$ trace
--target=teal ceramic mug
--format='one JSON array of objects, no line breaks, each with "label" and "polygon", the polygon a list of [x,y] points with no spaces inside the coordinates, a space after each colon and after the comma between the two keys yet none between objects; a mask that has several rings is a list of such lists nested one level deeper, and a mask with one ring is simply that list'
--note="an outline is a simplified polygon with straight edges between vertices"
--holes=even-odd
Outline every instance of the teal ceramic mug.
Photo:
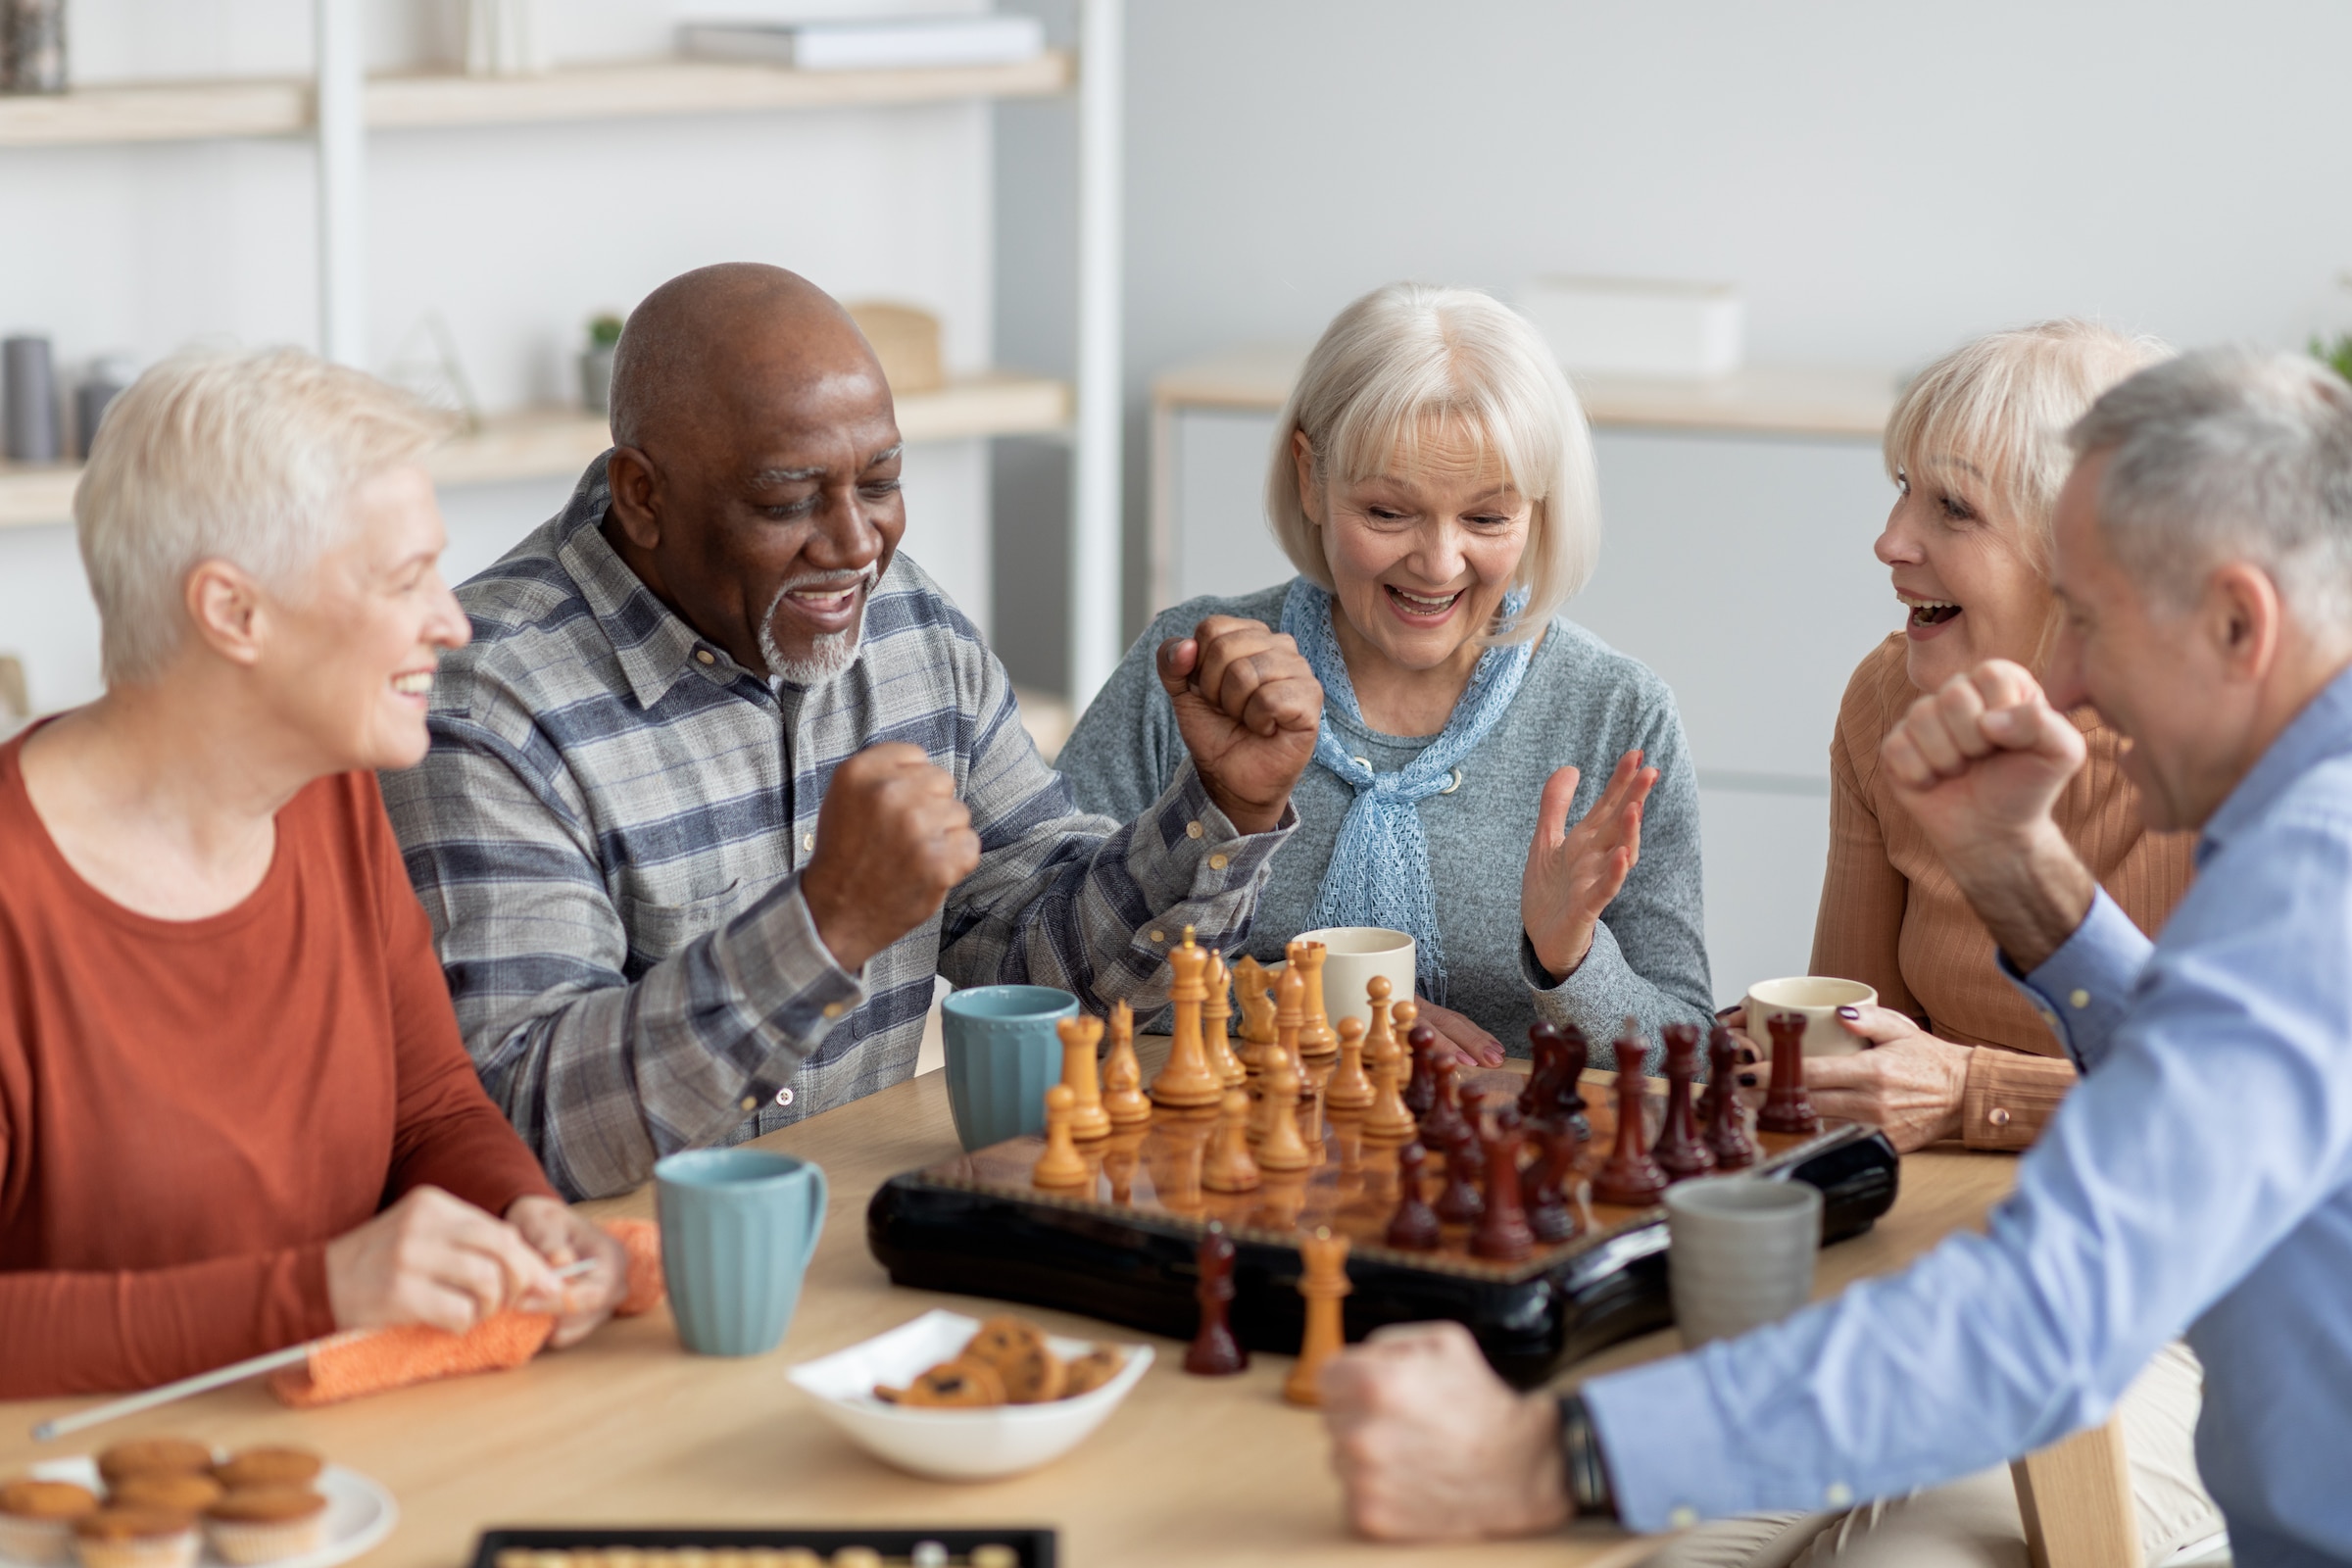
[{"label": "teal ceramic mug", "polygon": [[1043,986],[994,985],[953,991],[942,1004],[946,1071],[952,1114],[959,1140],[967,1152],[1022,1135],[1044,1132],[1044,1093],[1060,1078],[1061,1053],[1056,1023],[1077,1013],[1077,999],[1068,992]]},{"label": "teal ceramic mug", "polygon": [[823,1228],[828,1188],[820,1166],[765,1151],[738,1148],[684,1152],[658,1161],[655,1171],[663,1271],[676,1328],[686,1350],[702,1355],[746,1356],[763,1353],[778,1345],[795,1310],[804,1273]]}]

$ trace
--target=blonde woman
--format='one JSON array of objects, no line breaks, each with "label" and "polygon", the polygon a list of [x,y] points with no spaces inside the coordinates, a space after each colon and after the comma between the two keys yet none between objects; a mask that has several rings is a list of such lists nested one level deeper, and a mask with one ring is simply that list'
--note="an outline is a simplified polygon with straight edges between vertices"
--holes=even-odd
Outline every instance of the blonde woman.
[{"label": "blonde woman", "polygon": [[[1899,494],[1874,548],[1905,612],[1905,625],[1861,662],[1846,690],[1832,746],[1831,844],[1811,968],[1873,985],[1883,1003],[1843,1020],[1868,1049],[1850,1056],[1809,1058],[1806,1079],[1823,1112],[1880,1124],[1904,1152],[1948,1139],[1989,1151],[2021,1151],[2034,1141],[2077,1076],[2052,1034],[1998,967],[1992,939],[1879,773],[1880,743],[1913,705],[1982,661],[2001,657],[2040,670],[2061,611],[2047,583],[2052,509],[2073,461],[2065,433],[2101,393],[2169,351],[2083,320],[2062,319],[1982,337],[1936,362],[1911,383],[1889,420],[1883,450]],[[2026,1544],[2011,1475],[2003,1469],[1848,1513],[1723,1521],[1691,1533],[1655,1560],[1655,1568],[1761,1568],[1788,1563],[1993,1565],[2026,1562]],[[2073,846],[2127,913],[2153,935],[2188,886],[2192,834],[2151,834],[2118,763],[2119,738],[2087,709],[2074,715],[2089,754],[2054,811]],[[2221,1533],[2221,1519],[2198,1480],[2190,1440],[2202,1392],[2199,1366],[2182,1346],[2165,1349],[2121,1403],[2146,1562]]]},{"label": "blonde woman", "polygon": [[1158,796],[1185,754],[1152,662],[1158,645],[1217,616],[1266,623],[1295,639],[1326,690],[1315,760],[1292,795],[1299,826],[1273,862],[1247,948],[1269,960],[1299,931],[1331,925],[1380,925],[1415,936],[1423,1014],[1471,1060],[1497,1062],[1538,1018],[1582,1026],[1603,1065],[1628,1014],[1654,1040],[1661,1023],[1707,1018],[1710,993],[1702,930],[1697,792],[1675,706],[1664,682],[1559,612],[1593,570],[1599,535],[1592,454],[1584,416],[1549,349],[1523,318],[1484,293],[1398,282],[1349,304],[1317,343],[1279,421],[1265,493],[1271,527],[1298,575],[1253,595],[1194,600],[1158,616],[1080,721],[1058,761],[1084,807],[1126,821]]}]

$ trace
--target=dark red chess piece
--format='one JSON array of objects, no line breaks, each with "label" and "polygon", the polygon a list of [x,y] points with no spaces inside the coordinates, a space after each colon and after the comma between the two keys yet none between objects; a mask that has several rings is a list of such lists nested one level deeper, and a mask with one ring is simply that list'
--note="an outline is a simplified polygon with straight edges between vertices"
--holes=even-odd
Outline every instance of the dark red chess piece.
[{"label": "dark red chess piece", "polygon": [[[1446,1183],[1434,1206],[1439,1219],[1449,1223],[1468,1224],[1476,1222],[1485,1210],[1478,1183],[1485,1173],[1484,1152],[1478,1134],[1480,1097],[1473,1091],[1467,1097],[1466,1114],[1457,1113],[1458,1135],[1445,1152]],[[1448,1104],[1452,1098],[1451,1069],[1448,1063],[1441,1080],[1442,1104]]]},{"label": "dark red chess piece", "polygon": [[1464,1116],[1459,1089],[1459,1064],[1448,1046],[1443,1048],[1433,1063],[1434,1097],[1431,1106],[1419,1116],[1421,1140],[1431,1149],[1449,1153],[1466,1139],[1474,1137],[1474,1130]]},{"label": "dark red chess piece", "polygon": [[1644,1115],[1644,1082],[1640,1066],[1642,1052],[1638,1041],[1620,1041],[1620,1063],[1631,1061],[1633,1066],[1619,1066],[1616,1084],[1616,1129],[1612,1152],[1592,1181],[1592,1197],[1598,1201],[1633,1207],[1647,1207],[1657,1202],[1668,1185],[1667,1175],[1650,1154]]},{"label": "dark red chess piece", "polygon": [[1711,1079],[1701,1106],[1706,1143],[1721,1172],[1745,1168],[1756,1160],[1760,1152],[1747,1131],[1745,1113],[1736,1093],[1740,1068],[1737,1058],[1737,1044],[1729,1028],[1718,1021],[1711,1030],[1708,1051]]},{"label": "dark red chess piece", "polygon": [[1405,1105],[1417,1118],[1426,1114],[1435,1101],[1436,1087],[1434,1060],[1440,1040],[1433,1027],[1425,1023],[1418,1023],[1408,1032],[1407,1041],[1411,1058],[1410,1077],[1402,1093]]},{"label": "dark red chess piece", "polygon": [[1553,1099],[1544,1113],[1548,1116],[1565,1117],[1572,1121],[1578,1139],[1590,1143],[1592,1129],[1587,1115],[1588,1105],[1581,1093],[1581,1080],[1590,1063],[1590,1042],[1582,1029],[1572,1023],[1561,1029],[1560,1064]]},{"label": "dark red chess piece", "polygon": [[1573,1122],[1564,1116],[1537,1122],[1533,1128],[1540,1152],[1537,1160],[1528,1167],[1526,1217],[1532,1233],[1542,1242],[1556,1243],[1573,1239],[1581,1229],[1571,1195],[1575,1164],[1584,1141]]},{"label": "dark red chess piece", "polygon": [[1399,1200],[1384,1236],[1386,1246],[1402,1250],[1426,1251],[1438,1250],[1442,1240],[1441,1222],[1425,1198],[1424,1169],[1427,1153],[1418,1142],[1408,1142],[1398,1152]]},{"label": "dark red chess piece", "polygon": [[1495,1113],[1495,1132],[1482,1141],[1486,1177],[1482,1216],[1469,1246],[1474,1256],[1502,1261],[1520,1261],[1533,1254],[1535,1238],[1524,1209],[1518,1161],[1526,1137],[1515,1110],[1506,1105]]},{"label": "dark red chess piece", "polygon": [[1810,1134],[1820,1130],[1820,1118],[1812,1106],[1804,1080],[1802,1043],[1807,1021],[1801,1013],[1786,1012],[1772,1015],[1766,1022],[1773,1042],[1770,1087],[1756,1123],[1759,1130],[1787,1134]]},{"label": "dark red chess piece", "polygon": [[1211,1222],[1197,1250],[1200,1278],[1196,1293],[1200,1305],[1200,1327],[1185,1356],[1184,1369],[1189,1373],[1204,1376],[1227,1376],[1247,1369],[1249,1354],[1239,1344],[1229,1326],[1229,1308],[1236,1292],[1233,1279],[1237,1250],[1220,1224]]},{"label": "dark red chess piece", "polygon": [[1518,1102],[1519,1112],[1528,1117],[1550,1116],[1557,1090],[1565,1044],[1560,1031],[1550,1023],[1539,1021],[1528,1029],[1531,1051],[1531,1071],[1529,1081]]},{"label": "dark red chess piece", "polygon": [[1661,1029],[1666,1045],[1667,1097],[1665,1115],[1653,1156],[1672,1182],[1713,1172],[1717,1162],[1700,1136],[1693,1113],[1691,1094],[1696,1068],[1698,1026],[1688,1023],[1669,1023]]}]

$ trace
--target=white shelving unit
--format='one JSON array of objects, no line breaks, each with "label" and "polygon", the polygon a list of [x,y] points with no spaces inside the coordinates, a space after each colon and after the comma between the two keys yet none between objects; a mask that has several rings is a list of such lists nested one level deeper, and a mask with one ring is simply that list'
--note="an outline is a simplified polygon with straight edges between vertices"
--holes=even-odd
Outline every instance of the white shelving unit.
[{"label": "white shelving unit", "polygon": [[[311,79],[163,82],[81,89],[52,97],[0,97],[0,151],[97,145],[312,137],[318,142],[319,337],[323,352],[346,363],[367,364],[367,150],[372,135],[423,129],[938,104],[982,98],[1044,97],[1078,89],[1080,129],[1078,384],[1004,374],[971,375],[897,401],[902,430],[910,443],[1071,430],[1074,450],[1070,662],[1081,704],[1117,661],[1120,565],[1119,121],[1123,0],[1083,0],[1080,47],[1009,66],[825,73],[668,58],[564,69],[531,78],[479,78],[445,73],[363,74],[358,0],[316,0],[317,67]],[[566,410],[529,410],[497,417],[435,455],[435,475],[448,484],[476,484],[572,473],[608,444],[601,421]],[[67,520],[76,466],[0,465],[0,529]]]}]

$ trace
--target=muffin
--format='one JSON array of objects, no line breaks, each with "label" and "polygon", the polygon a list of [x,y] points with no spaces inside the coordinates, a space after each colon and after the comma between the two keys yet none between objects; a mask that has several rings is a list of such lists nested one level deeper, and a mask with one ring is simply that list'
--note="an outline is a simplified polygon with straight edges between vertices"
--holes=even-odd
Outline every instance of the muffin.
[{"label": "muffin", "polygon": [[212,1475],[228,1491],[274,1485],[310,1488],[316,1483],[324,1466],[321,1457],[310,1450],[288,1446],[264,1446],[240,1450],[212,1468]]},{"label": "muffin", "polygon": [[108,1500],[111,1505],[159,1508],[193,1516],[200,1515],[228,1490],[219,1481],[204,1474],[155,1471],[130,1474],[110,1487]]},{"label": "muffin", "polygon": [[193,1568],[198,1556],[199,1539],[192,1514],[148,1506],[108,1506],[77,1517],[74,1523],[74,1549],[82,1568]]},{"label": "muffin", "polygon": [[72,1483],[22,1478],[0,1486],[0,1554],[27,1563],[61,1563],[71,1555],[73,1520],[99,1508],[99,1498],[90,1490]]},{"label": "muffin", "polygon": [[120,1444],[99,1452],[96,1461],[100,1476],[110,1487],[133,1474],[158,1473],[201,1474],[210,1470],[216,1457],[209,1446],[185,1440],[172,1438],[153,1438]]},{"label": "muffin", "polygon": [[244,1487],[228,1492],[206,1512],[207,1531],[215,1553],[230,1565],[264,1564],[318,1549],[325,1541],[327,1500],[305,1486],[277,1484]]}]

